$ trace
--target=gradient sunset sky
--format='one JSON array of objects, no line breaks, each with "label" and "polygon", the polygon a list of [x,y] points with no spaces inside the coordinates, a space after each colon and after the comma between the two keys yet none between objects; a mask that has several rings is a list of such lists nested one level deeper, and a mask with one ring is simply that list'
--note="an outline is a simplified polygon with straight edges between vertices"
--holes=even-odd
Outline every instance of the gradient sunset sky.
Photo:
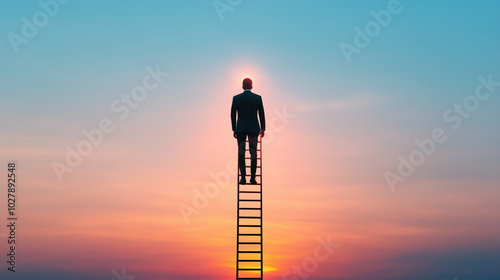
[{"label": "gradient sunset sky", "polygon": [[[351,1],[180,0],[168,1],[0,0],[0,159],[1,175],[0,224],[7,224],[7,162],[17,161],[17,273],[7,271],[8,227],[0,227],[0,279],[103,280],[115,279],[156,280],[229,280],[235,278],[236,227],[236,142],[231,132],[230,111],[232,96],[241,92],[242,78],[253,78],[255,93],[262,95],[268,124],[263,153],[265,279],[373,280],[500,280],[500,1],[363,0]],[[89,148],[86,136],[103,126],[109,129]],[[335,245],[328,252],[320,244],[328,240]],[[325,258],[312,262],[318,247]],[[69,151],[84,151],[79,160]],[[138,100],[131,100],[132,93],[142,94]]]}]

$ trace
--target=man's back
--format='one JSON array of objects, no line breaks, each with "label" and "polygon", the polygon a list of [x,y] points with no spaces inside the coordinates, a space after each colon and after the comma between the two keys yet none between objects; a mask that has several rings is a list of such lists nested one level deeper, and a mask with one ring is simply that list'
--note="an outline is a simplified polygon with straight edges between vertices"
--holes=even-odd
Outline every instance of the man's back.
[{"label": "man's back", "polygon": [[256,178],[257,160],[257,150],[258,136],[264,137],[265,133],[265,117],[262,99],[260,96],[251,92],[252,87],[252,80],[246,77],[243,81],[242,86],[244,92],[233,97],[231,109],[231,117],[233,136],[237,139],[238,147],[238,164],[240,180],[238,184],[246,184],[246,164],[245,160],[246,144],[246,140],[248,137],[249,148],[251,163],[250,169],[251,173],[250,184],[257,184]]},{"label": "man's back", "polygon": [[[261,96],[247,90],[233,97],[232,107],[231,108],[231,114],[232,128],[236,133],[241,132],[249,132],[247,133],[265,131],[265,118],[263,104]],[[259,117],[257,120],[257,113]],[[259,124],[259,118],[260,120],[260,126]]]}]

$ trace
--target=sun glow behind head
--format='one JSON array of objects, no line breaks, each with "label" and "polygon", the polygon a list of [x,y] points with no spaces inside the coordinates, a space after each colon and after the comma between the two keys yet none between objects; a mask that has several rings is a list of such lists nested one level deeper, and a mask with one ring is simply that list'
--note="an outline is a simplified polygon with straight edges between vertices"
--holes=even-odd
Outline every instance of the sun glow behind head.
[{"label": "sun glow behind head", "polygon": [[229,76],[231,80],[230,85],[236,84],[239,90],[240,89],[242,88],[242,81],[246,78],[250,78],[253,82],[253,84],[254,88],[258,88],[261,83],[262,79],[262,75],[260,75],[260,71],[259,71],[258,67],[257,67],[253,65],[249,65],[245,63],[241,63],[234,67],[231,67]]}]

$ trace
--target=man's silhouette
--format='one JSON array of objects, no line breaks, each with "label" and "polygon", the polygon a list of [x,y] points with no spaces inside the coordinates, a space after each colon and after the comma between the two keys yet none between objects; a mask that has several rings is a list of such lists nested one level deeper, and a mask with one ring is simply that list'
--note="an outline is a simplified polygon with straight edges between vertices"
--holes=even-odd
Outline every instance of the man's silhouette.
[{"label": "man's silhouette", "polygon": [[231,112],[231,118],[233,134],[238,143],[238,160],[241,177],[240,184],[246,184],[245,147],[247,135],[248,137],[249,145],[249,149],[251,157],[251,176],[250,183],[255,184],[257,183],[255,179],[257,163],[257,141],[259,134],[264,137],[266,125],[263,104],[261,96],[251,92],[252,87],[252,80],[246,77],[243,81],[243,86],[244,92],[233,97]]}]

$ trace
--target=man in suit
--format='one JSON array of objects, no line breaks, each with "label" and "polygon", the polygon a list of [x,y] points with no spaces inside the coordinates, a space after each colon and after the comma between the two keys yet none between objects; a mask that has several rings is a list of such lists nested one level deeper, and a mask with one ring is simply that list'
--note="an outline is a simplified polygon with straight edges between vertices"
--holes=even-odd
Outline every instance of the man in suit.
[{"label": "man in suit", "polygon": [[231,109],[231,117],[233,136],[237,139],[238,145],[238,160],[241,177],[240,184],[246,184],[246,175],[245,156],[246,142],[247,136],[249,143],[249,149],[251,157],[251,173],[250,184],[257,184],[255,177],[257,164],[257,146],[258,136],[264,137],[266,125],[263,104],[261,96],[251,92],[252,87],[252,80],[246,77],[243,81],[243,86],[244,92],[233,97]]}]

